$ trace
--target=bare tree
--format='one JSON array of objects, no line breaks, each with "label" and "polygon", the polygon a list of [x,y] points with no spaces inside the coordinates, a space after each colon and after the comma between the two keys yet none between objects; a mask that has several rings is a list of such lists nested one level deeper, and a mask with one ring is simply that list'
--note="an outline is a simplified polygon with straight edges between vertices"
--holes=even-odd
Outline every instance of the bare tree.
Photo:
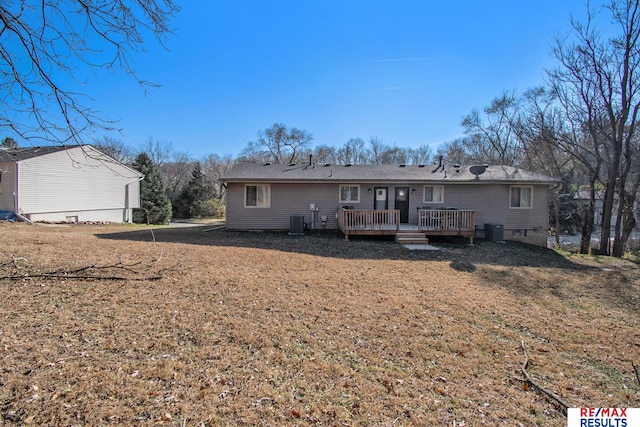
[{"label": "bare tree", "polygon": [[358,137],[349,139],[344,145],[337,150],[337,159],[340,164],[368,164],[368,154],[364,139]]},{"label": "bare tree", "polygon": [[136,155],[131,147],[127,145],[121,140],[108,136],[102,136],[104,138],[94,141],[92,145],[110,157],[122,163],[127,164],[132,163]]},{"label": "bare tree", "polygon": [[406,148],[394,147],[387,147],[381,154],[381,164],[395,165],[406,164],[408,155],[407,156],[408,151]]},{"label": "bare tree", "polygon": [[320,164],[337,164],[337,156],[335,147],[330,146],[326,145],[320,145],[315,147],[313,151],[314,161]]},{"label": "bare tree", "polygon": [[213,184],[217,198],[224,198],[225,192],[225,187],[221,185],[219,179],[233,166],[234,162],[233,158],[229,155],[220,156],[215,154],[211,154],[202,159],[201,164],[203,173]]},{"label": "bare tree", "polygon": [[168,196],[172,201],[178,196],[191,177],[195,163],[189,154],[181,152],[172,152],[170,158],[157,167],[158,169],[163,181]]},{"label": "bare tree", "polygon": [[90,99],[75,90],[71,82],[86,80],[82,72],[105,68],[124,71],[146,88],[151,84],[137,77],[130,58],[144,49],[146,35],[152,35],[162,44],[171,31],[169,21],[179,10],[172,0],[119,0],[113,1],[91,0],[24,0],[18,1],[4,0],[0,4],[0,122],[1,127],[27,140],[45,140],[66,144],[82,142],[85,131],[96,128],[113,129],[114,123],[103,119],[88,105]]},{"label": "bare tree", "polygon": [[164,140],[154,139],[153,137],[149,137],[142,146],[141,151],[146,153],[156,166],[161,167],[168,162],[174,157],[174,150],[172,142]]},{"label": "bare tree", "polygon": [[407,159],[408,163],[415,165],[424,165],[428,164],[431,158],[432,154],[432,150],[430,146],[426,145],[421,145],[414,148],[409,148],[407,151]]},{"label": "bare tree", "polygon": [[489,163],[516,166],[521,159],[521,148],[514,134],[512,125],[517,113],[518,102],[515,93],[504,92],[501,96],[493,99],[490,105],[483,110],[484,117],[475,109],[463,119],[462,125],[469,138],[466,143],[473,143],[482,154],[483,158],[478,160]]},{"label": "bare tree", "polygon": [[[619,32],[612,39],[603,39],[596,27],[596,14],[589,9],[586,24],[572,20],[574,40],[558,39],[553,52],[560,63],[559,68],[550,72],[553,85],[570,117],[580,120],[590,137],[599,174],[602,165],[601,178],[605,187],[602,220],[602,231],[598,253],[622,256],[628,236],[635,225],[634,209],[640,175],[634,173],[634,165],[638,160],[636,130],[640,100],[640,0],[612,0],[606,8]],[[617,201],[617,214],[615,218],[613,248],[610,247],[611,228]]]},{"label": "bare tree", "polygon": [[285,124],[275,123],[271,127],[259,132],[257,140],[248,143],[247,147],[241,152],[241,158],[254,161],[272,161],[278,163],[299,163],[304,162],[310,153],[310,144],[314,137],[309,132],[295,128],[288,128]]},{"label": "bare tree", "polygon": [[[573,196],[579,187],[576,181],[576,173],[584,171],[572,155],[563,150],[563,142],[569,138],[564,116],[556,101],[553,92],[543,87],[538,87],[527,90],[519,99],[519,107],[517,115],[512,125],[515,135],[519,139],[523,152],[522,167],[561,179],[560,183],[550,191],[550,203],[553,210],[552,218],[554,219],[556,244],[560,245],[560,232],[564,229],[576,230],[580,221],[578,209]],[[591,228],[587,227],[588,222],[583,222],[582,234],[586,236],[586,251],[588,252],[591,233]]]},{"label": "bare tree", "polygon": [[376,136],[369,137],[369,150],[370,156],[369,154],[371,164],[382,164],[382,155],[389,147],[385,145],[382,139]]}]

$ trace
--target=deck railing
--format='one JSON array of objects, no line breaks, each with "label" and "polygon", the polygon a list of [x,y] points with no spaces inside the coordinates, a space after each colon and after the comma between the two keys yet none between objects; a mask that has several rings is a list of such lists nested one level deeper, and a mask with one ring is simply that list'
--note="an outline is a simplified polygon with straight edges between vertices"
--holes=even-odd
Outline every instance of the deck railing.
[{"label": "deck railing", "polygon": [[420,209],[418,209],[418,230],[428,232],[436,232],[443,235],[450,234],[468,235],[475,233],[475,211],[469,210]]},{"label": "deck railing", "polygon": [[400,214],[399,210],[370,210],[348,209],[339,208],[338,213],[338,223],[340,231],[348,238],[349,234],[369,235],[394,234],[399,229],[400,221]]}]

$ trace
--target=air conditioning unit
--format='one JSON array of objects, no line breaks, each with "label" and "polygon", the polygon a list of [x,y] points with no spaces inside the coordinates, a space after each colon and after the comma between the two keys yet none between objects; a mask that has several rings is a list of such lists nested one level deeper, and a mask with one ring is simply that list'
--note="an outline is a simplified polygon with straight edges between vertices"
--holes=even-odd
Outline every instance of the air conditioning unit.
[{"label": "air conditioning unit", "polygon": [[504,241],[504,224],[488,223],[484,224],[485,235],[485,239],[492,242],[503,243]]},{"label": "air conditioning unit", "polygon": [[292,215],[290,218],[290,226],[289,235],[303,235],[304,233],[304,222],[305,218],[304,215]]}]

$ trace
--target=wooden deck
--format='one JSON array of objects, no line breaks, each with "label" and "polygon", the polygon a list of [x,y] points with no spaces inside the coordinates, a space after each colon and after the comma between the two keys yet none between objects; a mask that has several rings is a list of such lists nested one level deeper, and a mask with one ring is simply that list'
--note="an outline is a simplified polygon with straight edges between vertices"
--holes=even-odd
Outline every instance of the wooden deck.
[{"label": "wooden deck", "polygon": [[347,241],[349,235],[395,235],[400,226],[400,214],[399,210],[370,210],[348,209],[338,209],[338,225],[341,232],[345,235]]},{"label": "wooden deck", "polygon": [[[345,235],[347,241],[350,235],[394,235],[407,224],[400,224],[400,214],[398,210],[338,209],[338,225],[341,232]],[[419,209],[418,214],[418,224],[410,225],[426,235],[461,236],[468,236],[472,244],[475,231],[475,211],[464,210]]]},{"label": "wooden deck", "polygon": [[418,212],[418,229],[426,233],[426,235],[463,236],[469,237],[472,245],[475,232],[475,211],[469,210],[449,210],[427,209],[420,209]]}]

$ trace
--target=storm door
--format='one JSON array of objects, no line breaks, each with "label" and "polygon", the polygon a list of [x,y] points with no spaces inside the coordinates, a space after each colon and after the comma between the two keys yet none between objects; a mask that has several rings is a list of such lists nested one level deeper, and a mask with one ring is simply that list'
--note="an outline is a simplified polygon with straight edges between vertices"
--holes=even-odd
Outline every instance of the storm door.
[{"label": "storm door", "polygon": [[374,210],[388,210],[388,187],[374,187],[374,191],[375,195],[374,200]]},{"label": "storm door", "polygon": [[395,187],[395,209],[400,211],[400,223],[409,223],[409,187]]}]

